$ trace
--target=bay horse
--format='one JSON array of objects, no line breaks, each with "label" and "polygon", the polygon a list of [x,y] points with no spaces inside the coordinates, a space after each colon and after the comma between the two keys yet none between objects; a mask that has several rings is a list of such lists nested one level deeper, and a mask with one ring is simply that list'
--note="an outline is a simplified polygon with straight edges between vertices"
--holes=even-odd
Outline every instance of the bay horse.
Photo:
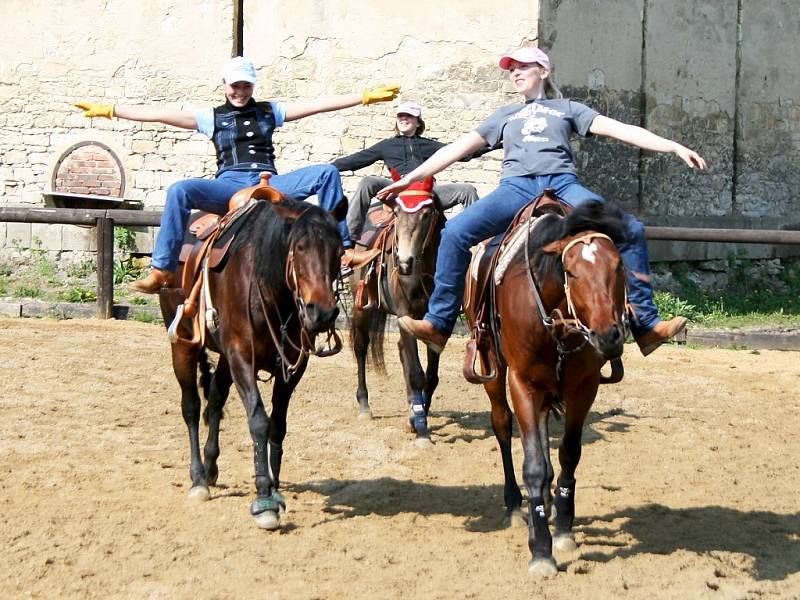
[{"label": "bay horse", "polygon": [[[358,272],[357,277],[366,281],[371,302],[368,306],[355,306],[350,331],[350,338],[358,370],[357,398],[360,418],[372,418],[366,379],[366,361],[369,347],[372,364],[381,372],[385,372],[383,345],[385,324],[388,315],[422,317],[426,312],[428,300],[432,292],[437,252],[445,219],[442,207],[432,191],[433,178],[412,185],[398,196],[384,201],[394,214],[393,221],[381,245],[381,250],[377,257]],[[426,369],[422,368],[416,339],[401,330],[398,348],[404,375],[409,413],[407,424],[408,431],[415,434],[415,445],[423,447],[431,444],[427,420],[433,394],[438,384],[439,354],[427,349]],[[369,269],[376,272],[370,277]]]},{"label": "bay horse", "polygon": [[[601,383],[621,380],[621,359],[627,326],[625,269],[616,245],[625,241],[625,231],[618,209],[598,201],[581,205],[565,217],[551,213],[527,221],[524,244],[509,261],[501,282],[495,284],[493,313],[494,335],[486,353],[480,355],[483,370],[494,372],[482,382],[491,402],[491,421],[501,452],[504,476],[504,498],[508,522],[521,516],[522,496],[514,475],[511,446],[513,417],[506,398],[506,378],[524,452],[522,475],[528,494],[528,544],[532,555],[528,573],[535,577],[550,577],[558,572],[551,548],[566,551],[576,547],[572,530],[574,516],[575,474],[581,454],[582,427]],[[554,409],[564,414],[564,434],[557,453],[561,469],[554,498],[551,490],[554,474],[549,448],[548,415]],[[476,324],[476,308],[465,299],[466,312],[472,326]],[[610,360],[613,366],[611,379],[601,375],[601,367]],[[551,536],[547,516],[552,515],[555,534]]]},{"label": "bay horse", "polygon": [[[309,354],[326,355],[338,352],[342,345],[334,324],[339,310],[333,286],[338,277],[343,249],[335,220],[327,212],[308,203],[289,200],[267,184],[248,189],[253,206],[239,218],[240,223],[220,270],[206,269],[208,302],[217,312],[216,332],[210,327],[202,342],[192,339],[192,321],[181,318],[186,293],[180,289],[162,289],[159,298],[165,322],[177,336],[172,345],[172,366],[181,389],[181,410],[188,430],[191,455],[189,499],[208,500],[210,486],[215,485],[218,477],[219,437],[220,422],[231,385],[235,385],[244,405],[253,442],[256,497],[249,509],[259,528],[277,530],[286,505],[279,489],[288,404],[294,390],[306,370]],[[260,370],[272,375],[272,410],[268,416],[256,384]],[[202,415],[208,426],[208,435],[201,460],[199,433],[201,401],[198,391],[198,369],[207,405]],[[326,349],[313,347],[318,334],[329,336]],[[208,364],[207,349],[219,354],[214,371]]]}]

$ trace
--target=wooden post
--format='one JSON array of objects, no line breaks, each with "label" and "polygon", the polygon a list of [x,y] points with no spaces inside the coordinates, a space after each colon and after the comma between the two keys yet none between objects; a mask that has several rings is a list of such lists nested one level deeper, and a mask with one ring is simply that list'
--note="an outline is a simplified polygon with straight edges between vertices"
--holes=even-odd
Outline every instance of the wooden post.
[{"label": "wooden post", "polygon": [[113,306],[114,300],[113,296],[114,276],[113,270],[114,262],[114,219],[104,217],[96,219],[97,243],[97,318],[108,319],[113,316]]}]

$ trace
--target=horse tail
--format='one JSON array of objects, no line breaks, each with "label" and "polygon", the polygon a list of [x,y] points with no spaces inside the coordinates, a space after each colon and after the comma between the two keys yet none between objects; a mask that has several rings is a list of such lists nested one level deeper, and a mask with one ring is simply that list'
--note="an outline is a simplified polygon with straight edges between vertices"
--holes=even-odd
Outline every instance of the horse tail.
[{"label": "horse tail", "polygon": [[385,375],[386,371],[384,356],[384,338],[387,313],[375,310],[370,316],[369,329],[371,338],[370,353],[371,363],[378,373]]}]

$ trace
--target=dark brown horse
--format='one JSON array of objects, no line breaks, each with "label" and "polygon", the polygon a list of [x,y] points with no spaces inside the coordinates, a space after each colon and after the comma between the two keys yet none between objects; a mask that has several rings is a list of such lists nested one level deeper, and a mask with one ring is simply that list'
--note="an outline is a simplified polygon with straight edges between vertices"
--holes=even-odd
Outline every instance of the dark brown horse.
[{"label": "dark brown horse", "polygon": [[[181,409],[188,429],[191,454],[189,498],[208,500],[210,487],[218,479],[219,431],[224,405],[234,383],[245,407],[254,450],[256,498],[249,509],[261,529],[277,529],[286,504],[278,490],[288,405],[293,391],[305,372],[309,354],[332,354],[342,347],[334,326],[339,311],[333,287],[339,273],[342,247],[335,220],[324,211],[307,203],[284,200],[274,203],[279,193],[272,188],[259,187],[255,198],[272,198],[273,202],[258,200],[240,219],[240,226],[220,270],[207,270],[206,309],[215,310],[218,327],[210,325],[203,344],[195,341],[190,320],[179,316],[171,331],[180,337],[172,345],[173,368],[181,388]],[[160,300],[165,323],[171,324],[186,295],[181,289],[162,290]],[[257,375],[262,370],[272,375],[272,410],[268,416],[257,387]],[[208,425],[208,435],[201,460],[199,433],[201,401],[198,391],[198,367],[207,403],[203,416]],[[215,370],[211,371],[205,349],[219,354]],[[320,333],[329,342],[325,348],[315,348],[315,340]]]},{"label": "dark brown horse", "polygon": [[[384,371],[383,337],[387,315],[422,317],[426,312],[428,300],[433,289],[433,278],[440,235],[445,219],[440,205],[430,192],[432,179],[407,190],[397,198],[385,201],[394,211],[393,230],[383,247],[383,252],[357,275],[369,281],[370,306],[363,308],[356,306],[351,324],[351,341],[358,368],[358,382],[357,397],[360,418],[372,418],[366,381],[366,359],[370,345],[372,362],[379,371]],[[415,443],[419,446],[430,445],[430,440],[427,419],[432,396],[438,384],[439,355],[427,349],[426,369],[422,368],[416,339],[401,330],[398,347],[403,370],[410,413],[407,422],[409,431],[416,434]],[[371,278],[367,272],[371,269],[378,272]]]},{"label": "dark brown horse", "polygon": [[[580,206],[566,218],[550,214],[528,221],[527,239],[508,264],[501,282],[496,285],[493,318],[496,325],[498,356],[491,343],[489,360],[482,356],[484,373],[494,362],[498,377],[483,384],[491,402],[492,425],[501,450],[505,482],[504,497],[508,520],[521,514],[522,496],[515,479],[511,453],[512,415],[506,396],[506,376],[523,446],[523,479],[528,492],[529,546],[532,556],[528,572],[534,576],[551,576],[558,571],[551,549],[567,550],[576,547],[572,530],[574,515],[575,472],[581,455],[582,426],[601,382],[601,366],[622,355],[627,323],[625,271],[615,243],[624,240],[624,229],[617,210],[596,202]],[[550,458],[548,415],[553,408],[564,412],[564,434],[558,453],[561,469],[554,497],[551,488],[555,473]],[[547,518],[552,512],[555,535],[551,537]],[[473,326],[476,313],[466,310]]]}]

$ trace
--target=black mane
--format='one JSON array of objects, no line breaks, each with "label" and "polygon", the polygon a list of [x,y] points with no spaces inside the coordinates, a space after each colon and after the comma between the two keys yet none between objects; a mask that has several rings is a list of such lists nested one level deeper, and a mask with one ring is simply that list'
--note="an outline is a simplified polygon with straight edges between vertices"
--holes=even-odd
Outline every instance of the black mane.
[{"label": "black mane", "polygon": [[264,280],[269,288],[276,289],[284,285],[286,259],[291,240],[308,235],[319,239],[320,243],[327,239],[339,243],[339,234],[336,222],[327,211],[307,202],[284,199],[280,204],[303,212],[302,217],[291,223],[287,222],[275,212],[267,201],[258,201],[245,217],[247,220],[232,244],[230,251],[232,253],[245,244],[254,244],[253,254],[255,274],[259,279]]}]

